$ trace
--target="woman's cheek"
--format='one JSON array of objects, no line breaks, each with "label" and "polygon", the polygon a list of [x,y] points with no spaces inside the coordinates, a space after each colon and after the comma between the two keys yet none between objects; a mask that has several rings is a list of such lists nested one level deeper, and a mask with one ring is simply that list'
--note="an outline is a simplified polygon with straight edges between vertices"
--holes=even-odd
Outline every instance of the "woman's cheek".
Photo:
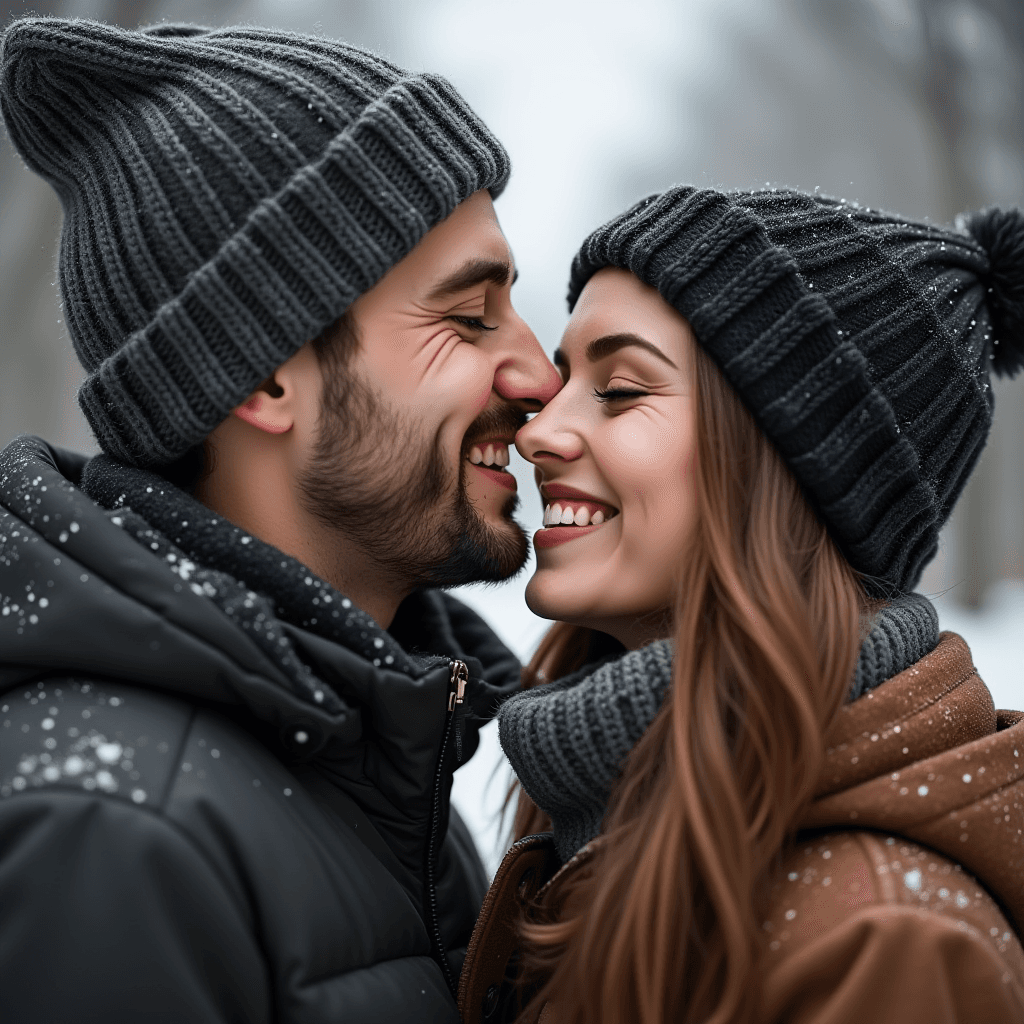
[{"label": "woman's cheek", "polygon": [[609,462],[621,467],[620,472],[630,473],[641,469],[645,475],[657,467],[660,460],[664,456],[665,444],[659,442],[658,432],[652,429],[652,423],[640,416],[630,417],[628,413],[614,421],[614,428],[610,433],[608,449]]}]

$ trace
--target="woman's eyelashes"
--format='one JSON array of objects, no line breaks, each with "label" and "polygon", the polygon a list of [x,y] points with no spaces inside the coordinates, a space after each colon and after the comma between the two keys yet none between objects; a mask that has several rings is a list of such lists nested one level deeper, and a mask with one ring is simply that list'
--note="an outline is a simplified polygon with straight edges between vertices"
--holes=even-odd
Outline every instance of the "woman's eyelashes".
[{"label": "woman's eyelashes", "polygon": [[474,331],[481,332],[487,332],[497,330],[497,325],[491,326],[484,323],[480,318],[456,315],[451,315],[449,319]]},{"label": "woman's eyelashes", "polygon": [[639,388],[610,387],[605,389],[595,388],[593,394],[597,401],[604,403],[611,403],[650,396],[650,392]]}]

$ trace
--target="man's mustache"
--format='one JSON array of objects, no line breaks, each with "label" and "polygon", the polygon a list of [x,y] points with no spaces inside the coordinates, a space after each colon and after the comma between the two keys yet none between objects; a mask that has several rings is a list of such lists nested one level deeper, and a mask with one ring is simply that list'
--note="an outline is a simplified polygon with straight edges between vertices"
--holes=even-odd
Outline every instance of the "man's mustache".
[{"label": "man's mustache", "polygon": [[498,437],[513,437],[527,421],[527,413],[520,408],[510,405],[500,405],[485,410],[471,425],[467,431],[464,442],[464,451],[468,453],[469,449],[479,440],[488,440]]}]

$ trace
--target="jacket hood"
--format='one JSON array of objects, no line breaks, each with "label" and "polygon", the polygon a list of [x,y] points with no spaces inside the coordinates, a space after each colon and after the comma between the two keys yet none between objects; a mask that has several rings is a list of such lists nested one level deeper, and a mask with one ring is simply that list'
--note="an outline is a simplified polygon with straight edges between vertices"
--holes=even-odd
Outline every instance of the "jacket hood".
[{"label": "jacket hood", "polygon": [[[286,618],[279,625],[298,657],[324,685],[323,692],[307,693],[297,688],[274,658],[163,557],[150,550],[80,488],[89,459],[22,436],[0,451],[0,690],[55,672],[114,679],[216,704],[243,706],[263,722],[280,730],[284,742],[300,728],[309,745],[296,753],[329,755],[373,734],[387,746],[396,741],[403,750],[386,750],[385,757],[435,763],[450,674],[449,659],[465,660],[470,672],[463,722],[466,758],[476,749],[477,731],[518,683],[519,663],[476,614],[452,597],[431,590],[415,594],[403,605],[390,634],[362,615],[348,644],[322,629]],[[309,574],[299,563],[249,537],[250,545],[275,552],[284,570]],[[391,667],[372,654],[395,651]],[[154,489],[139,498],[160,501]]]},{"label": "jacket hood", "polygon": [[896,833],[961,863],[1002,905],[1021,934],[1024,930],[1024,712],[995,710],[990,692],[978,676],[966,643],[958,635],[946,632],[933,652],[853,703],[844,706],[826,738],[826,760],[818,790],[800,825],[808,830],[864,828]]}]

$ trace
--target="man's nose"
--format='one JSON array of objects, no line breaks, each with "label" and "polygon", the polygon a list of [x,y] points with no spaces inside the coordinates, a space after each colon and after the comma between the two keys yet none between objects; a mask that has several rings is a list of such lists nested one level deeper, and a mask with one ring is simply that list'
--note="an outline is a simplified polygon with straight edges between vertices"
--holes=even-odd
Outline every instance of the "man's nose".
[{"label": "man's nose", "polygon": [[519,401],[534,408],[539,408],[548,403],[560,390],[562,383],[558,372],[545,354],[533,332],[525,322],[517,316],[512,329],[495,333],[505,335],[501,359],[494,376],[494,389],[505,399]]}]

